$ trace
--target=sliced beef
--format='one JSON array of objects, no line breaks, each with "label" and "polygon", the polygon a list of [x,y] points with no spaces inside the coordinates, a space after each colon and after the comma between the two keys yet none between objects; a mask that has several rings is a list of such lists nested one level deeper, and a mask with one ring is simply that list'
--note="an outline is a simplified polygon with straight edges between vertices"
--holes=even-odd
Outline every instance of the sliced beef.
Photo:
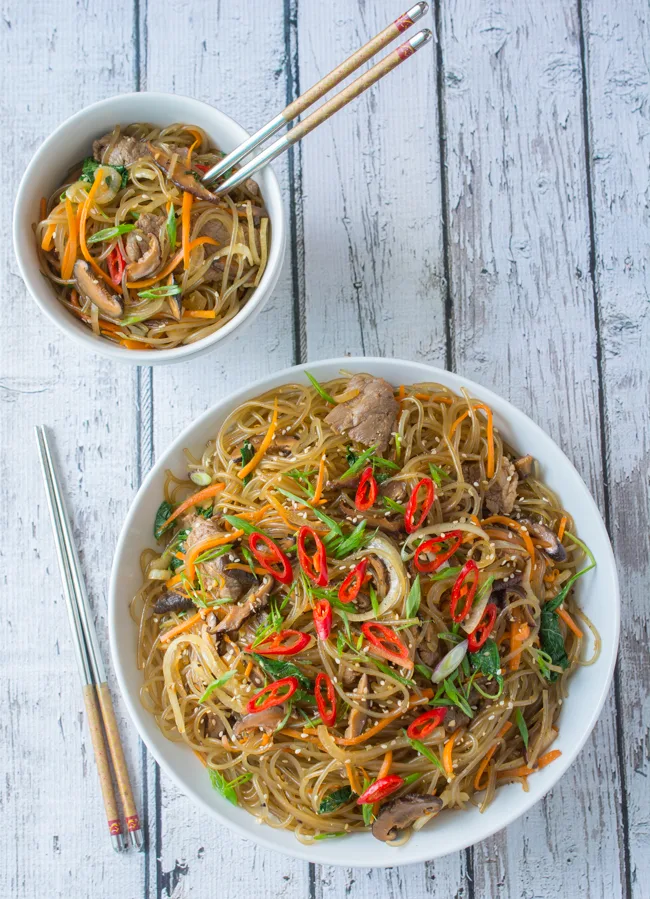
[{"label": "sliced beef", "polygon": [[528,454],[515,460],[514,465],[520,479],[523,480],[533,474],[534,470],[535,461],[532,455]]},{"label": "sliced beef", "polygon": [[503,457],[502,462],[495,476],[489,483],[484,500],[485,505],[492,514],[503,515],[509,515],[514,507],[517,493],[518,477],[516,469],[510,461]]},{"label": "sliced beef", "polygon": [[189,598],[173,592],[166,592],[157,598],[152,607],[154,614],[160,615],[175,612],[180,612],[194,610],[194,603]]},{"label": "sliced beef", "polygon": [[146,147],[143,143],[135,138],[124,135],[120,136],[106,156],[107,149],[112,142],[113,131],[93,142],[93,155],[95,160],[101,163],[116,166],[129,166],[148,154]]},{"label": "sliced beef", "polygon": [[[199,515],[192,519],[189,533],[186,539],[186,546],[188,550],[197,544],[211,538],[216,537],[227,536],[226,532],[221,530],[217,522],[214,518],[210,519],[205,519]],[[202,563],[202,569],[207,576],[220,582],[224,579],[220,567],[220,557],[215,559]]]},{"label": "sliced beef", "polygon": [[325,420],[338,433],[346,434],[352,439],[366,446],[376,445],[380,453],[387,448],[391,435],[395,428],[399,406],[394,397],[392,386],[383,379],[364,374],[358,374],[351,378],[348,385],[348,390],[359,390],[359,394],[346,402],[338,405],[328,414]]},{"label": "sliced beef", "polygon": [[230,563],[229,554],[218,557],[215,561],[215,566],[223,579],[224,583],[223,594],[220,598],[230,597],[235,603],[248,591],[253,587],[258,584],[258,580],[252,572],[238,569],[230,569],[227,567]]}]

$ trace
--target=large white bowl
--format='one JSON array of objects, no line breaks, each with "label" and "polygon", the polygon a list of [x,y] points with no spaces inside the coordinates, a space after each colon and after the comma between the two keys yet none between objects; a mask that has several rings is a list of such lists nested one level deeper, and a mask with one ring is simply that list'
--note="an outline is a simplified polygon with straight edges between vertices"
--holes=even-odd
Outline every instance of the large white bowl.
[{"label": "large white bowl", "polygon": [[[600,514],[582,479],[564,454],[538,426],[504,399],[463,377],[419,363],[375,358],[342,358],[289,368],[255,383],[215,405],[178,436],[152,469],[136,496],[123,527],[116,550],[110,583],[109,618],[111,654],[123,697],[144,742],[169,777],[194,801],[236,832],[263,845],[309,861],[346,866],[388,866],[425,861],[462,849],[495,833],[526,812],[551,789],[575,759],[594,726],[604,702],[614,670],[619,630],[619,598],[617,576],[610,543]],[[136,666],[136,628],[129,614],[128,603],[141,584],[140,552],[153,544],[152,523],[162,495],[165,469],[185,470],[184,446],[199,452],[235,406],[269,389],[288,382],[306,382],[305,367],[322,382],[334,377],[342,370],[380,375],[395,385],[429,381],[441,382],[458,392],[463,387],[493,408],[496,426],[511,445],[522,453],[531,452],[540,463],[542,479],[557,492],[575,520],[577,532],[594,552],[598,567],[577,582],[580,603],[602,636],[602,651],[595,665],[577,671],[571,679],[570,693],[561,713],[559,736],[554,746],[563,752],[558,760],[530,778],[528,794],[517,784],[502,787],[483,815],[476,809],[444,812],[400,848],[379,851],[379,843],[368,833],[303,846],[290,832],[259,825],[251,815],[215,794],[204,769],[183,744],[169,742],[160,732],[152,716],[143,709],[138,696],[143,676]],[[577,802],[589,802],[591,797],[581,796]]]},{"label": "large white bowl", "polygon": [[141,92],[115,96],[86,107],[65,121],[42,144],[25,170],[16,198],[13,229],[15,251],[22,276],[37,305],[60,330],[82,347],[114,359],[140,365],[168,364],[200,355],[222,343],[257,316],[276,285],[284,259],[286,240],[285,216],[278,181],[269,166],[256,175],[271,221],[271,236],[268,263],[259,285],[242,310],[222,328],[200,341],[184,346],[159,351],[129,350],[96,335],[67,311],[57,298],[51,285],[41,273],[32,225],[38,221],[40,199],[51,195],[73,165],[91,153],[92,142],[118,124],[127,125],[136,122],[148,122],[162,127],[179,122],[201,126],[219,149],[230,152],[249,135],[242,127],[222,112],[198,100],[165,93]]}]

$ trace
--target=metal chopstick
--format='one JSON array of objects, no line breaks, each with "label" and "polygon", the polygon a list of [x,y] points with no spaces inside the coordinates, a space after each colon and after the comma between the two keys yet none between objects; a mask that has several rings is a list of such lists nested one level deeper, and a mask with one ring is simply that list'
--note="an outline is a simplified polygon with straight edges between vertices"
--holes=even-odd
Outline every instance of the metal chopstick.
[{"label": "metal chopstick", "polygon": [[95,629],[92,620],[88,598],[62,495],[45,430],[37,426],[36,431],[40,457],[47,488],[47,496],[56,538],[56,546],[77,657],[84,682],[84,695],[112,841],[116,852],[126,848],[117,811],[104,735],[110,754],[132,844],[139,850],[143,847],[143,839],[129,781],[128,774]]},{"label": "metal chopstick", "polygon": [[427,2],[419,2],[384,29],[289,105],[280,113],[210,169],[203,177],[204,182],[212,181],[223,174],[243,158],[248,155],[284,126],[297,117],[368,60],[425,15],[428,9]]},{"label": "metal chopstick", "polygon": [[261,152],[213,190],[217,196],[226,193],[266,165],[352,100],[358,96],[424,46],[432,38],[432,31],[425,29],[416,34],[413,38],[405,42],[306,118],[300,122],[286,134]]}]

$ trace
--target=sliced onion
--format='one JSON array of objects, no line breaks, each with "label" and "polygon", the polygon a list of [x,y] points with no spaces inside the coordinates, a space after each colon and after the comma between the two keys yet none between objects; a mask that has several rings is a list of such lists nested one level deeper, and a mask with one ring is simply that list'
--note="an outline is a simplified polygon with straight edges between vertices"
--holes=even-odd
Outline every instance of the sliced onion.
[{"label": "sliced onion", "polygon": [[432,682],[439,683],[447,678],[459,667],[466,655],[468,650],[468,640],[466,639],[453,647],[443,658],[436,667],[431,677]]},{"label": "sliced onion", "polygon": [[388,537],[377,534],[362,552],[354,554],[350,559],[359,559],[371,552],[385,564],[388,573],[389,583],[388,592],[379,605],[379,613],[376,617],[373,610],[362,613],[348,615],[349,621],[362,621],[377,618],[379,619],[405,599],[409,589],[406,571],[397,548]]},{"label": "sliced onion", "polygon": [[148,579],[155,580],[168,580],[172,577],[172,573],[170,569],[151,568],[147,575]]},{"label": "sliced onion", "polygon": [[484,591],[484,595],[478,599],[478,603],[472,607],[470,615],[461,624],[461,626],[466,633],[470,634],[476,629],[482,617],[491,595],[491,589],[489,589]]},{"label": "sliced onion", "polygon": [[210,485],[212,482],[212,476],[203,470],[197,470],[191,472],[189,476],[192,481],[199,486],[205,487]]}]

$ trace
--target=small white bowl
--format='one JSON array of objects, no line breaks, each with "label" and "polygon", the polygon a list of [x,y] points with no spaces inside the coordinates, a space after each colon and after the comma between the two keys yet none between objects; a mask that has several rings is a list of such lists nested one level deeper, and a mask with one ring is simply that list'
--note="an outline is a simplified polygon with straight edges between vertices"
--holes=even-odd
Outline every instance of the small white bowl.
[{"label": "small white bowl", "polygon": [[[489,837],[526,812],[551,789],[575,759],[593,729],[608,692],[615,665],[619,631],[619,595],[616,568],[606,529],[592,497],[573,465],[545,432],[507,401],[464,377],[419,363],[377,358],[341,358],[294,367],[267,377],[219,402],[181,433],[154,466],[138,492],[121,531],[112,568],[109,597],[109,622],[111,655],[123,697],[142,739],[164,770],[183,792],[224,824],[244,836],[274,850],[317,863],[347,866],[384,867],[425,861],[458,851]],[[602,637],[602,649],[596,664],[575,671],[560,717],[559,735],[553,747],[563,751],[560,758],[530,778],[528,794],[517,783],[501,787],[483,815],[475,808],[445,811],[400,848],[383,848],[370,833],[356,833],[348,837],[303,845],[288,831],[262,826],[247,811],[232,806],[212,789],[205,770],[184,744],[167,741],[153,718],[141,705],[139,695],[143,675],[136,667],[137,629],[129,614],[129,601],[141,586],[140,555],[144,548],[153,546],[152,525],[162,495],[166,468],[181,473],[185,468],[184,446],[199,452],[237,405],[286,382],[306,382],[305,368],[322,382],[337,376],[341,370],[379,375],[394,385],[437,381],[459,392],[462,386],[493,409],[496,428],[517,451],[533,453],[539,464],[542,478],[558,495],[575,520],[576,532],[596,556],[597,568],[578,580],[576,587],[580,604]],[[592,796],[577,796],[579,802],[590,802]]]},{"label": "small white bowl", "polygon": [[258,315],[276,285],[284,259],[286,240],[285,214],[278,182],[269,166],[256,175],[271,221],[271,237],[267,267],[257,289],[240,312],[219,330],[197,343],[159,351],[129,350],[95,335],[65,309],[56,296],[51,285],[41,273],[33,229],[38,219],[41,196],[49,197],[73,165],[92,153],[92,142],[118,124],[127,125],[136,122],[148,122],[160,126],[181,122],[200,126],[220,149],[229,153],[249,135],[242,127],[222,112],[196,99],[164,93],[142,92],[115,96],[86,107],[65,121],[42,144],[27,167],[20,184],[15,203],[13,231],[15,251],[22,276],[37,305],[64,334],[85,348],[113,359],[141,365],[169,364],[200,355],[222,343]]}]

